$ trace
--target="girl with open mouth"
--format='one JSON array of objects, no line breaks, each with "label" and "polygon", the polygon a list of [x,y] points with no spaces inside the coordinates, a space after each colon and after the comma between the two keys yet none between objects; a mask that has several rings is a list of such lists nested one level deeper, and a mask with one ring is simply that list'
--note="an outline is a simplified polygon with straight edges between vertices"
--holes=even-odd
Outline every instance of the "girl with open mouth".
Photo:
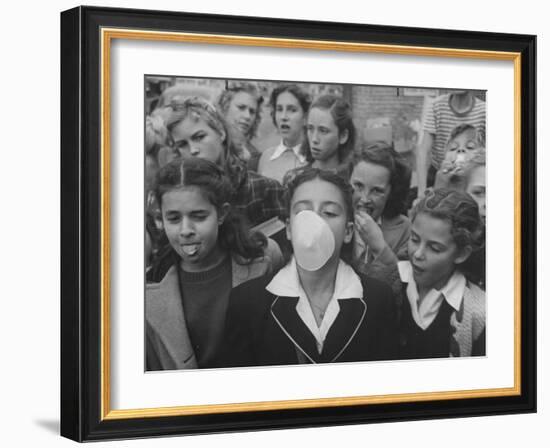
[{"label": "girl with open mouth", "polygon": [[270,98],[273,122],[281,137],[281,142],[276,146],[266,149],[261,155],[258,167],[258,173],[282,182],[285,175],[289,170],[306,165],[308,162],[305,147],[304,129],[306,117],[311,102],[308,94],[297,85],[293,84],[281,84],[272,91]]},{"label": "girl with open mouth", "polygon": [[408,245],[409,261],[399,262],[398,267],[402,282],[403,300],[401,310],[400,330],[401,358],[432,358],[436,357],[485,356],[485,326],[486,304],[485,293],[475,282],[471,274],[478,271],[478,259],[484,252],[485,231],[476,202],[466,193],[448,189],[435,189],[427,194],[412,210],[412,228]]},{"label": "girl with open mouth", "polygon": [[157,177],[155,192],[161,211],[164,230],[170,245],[170,257],[172,264],[163,279],[158,283],[148,284],[146,290],[146,358],[147,370],[165,370],[214,367],[218,365],[228,300],[231,289],[248,280],[275,272],[282,264],[282,256],[279,247],[259,233],[250,234],[241,216],[235,213],[229,202],[232,194],[231,184],[223,171],[212,162],[198,158],[176,159],[161,169]]}]

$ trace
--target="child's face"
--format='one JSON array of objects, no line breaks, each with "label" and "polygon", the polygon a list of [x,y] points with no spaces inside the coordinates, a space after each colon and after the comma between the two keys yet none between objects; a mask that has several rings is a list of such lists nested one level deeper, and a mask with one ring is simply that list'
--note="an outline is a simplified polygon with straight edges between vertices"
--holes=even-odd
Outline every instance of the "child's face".
[{"label": "child's face", "polygon": [[223,141],[226,137],[221,135],[209,126],[204,119],[189,115],[174,126],[171,133],[175,148],[182,157],[191,156],[198,157],[204,159],[220,164],[223,158],[224,150]]},{"label": "child's face", "polygon": [[303,128],[305,121],[305,114],[298,99],[291,93],[285,91],[278,96],[276,101],[275,116],[275,121],[283,140],[289,144],[296,145],[301,139],[303,132]]},{"label": "child's face", "polygon": [[486,215],[486,194],[485,171],[485,165],[480,165],[473,168],[469,174],[468,183],[466,188],[466,192],[471,195],[478,205],[480,214],[484,222]]},{"label": "child's face", "polygon": [[243,136],[248,136],[252,125],[256,117],[257,111],[257,101],[249,92],[240,91],[233,96],[231,100],[225,117],[229,125],[241,132]]},{"label": "child's face", "polygon": [[316,160],[326,161],[330,159],[336,155],[340,144],[344,144],[347,139],[347,135],[340,136],[338,129],[331,114],[328,110],[316,107],[311,109],[308,115],[307,124],[306,128],[312,157]]},{"label": "child's face", "polygon": [[317,178],[299,185],[296,189],[292,197],[290,207],[290,218],[287,224],[287,237],[291,241],[293,222],[296,215],[300,212],[306,210],[312,211],[318,214],[328,225],[333,233],[335,241],[335,250],[332,258],[339,258],[341,247],[344,243],[349,243],[353,235],[353,222],[349,221],[343,195],[339,188],[335,185],[331,183]]},{"label": "child's face", "polygon": [[477,140],[476,131],[473,129],[468,129],[453,138],[448,144],[446,148],[446,152],[445,161],[449,162],[460,161],[461,157],[465,161],[471,159],[476,152],[481,147]]},{"label": "child's face", "polygon": [[466,249],[462,251],[457,247],[451,233],[451,224],[447,221],[436,218],[424,213],[419,213],[413,221],[408,246],[408,253],[413,269],[413,275],[418,288],[427,291],[433,288],[440,289],[446,284],[458,264],[466,260],[471,252]]},{"label": "child's face", "polygon": [[180,257],[183,269],[190,272],[198,272],[207,270],[218,263],[222,254],[218,244],[218,229],[225,216],[220,216],[217,209],[197,187],[190,186],[168,192],[163,195],[161,207],[164,230],[172,247]]},{"label": "child's face", "polygon": [[354,191],[353,198],[354,209],[361,209],[367,212],[374,220],[378,220],[383,212],[391,192],[390,177],[390,171],[385,167],[377,164],[361,161],[354,167],[350,181]]}]

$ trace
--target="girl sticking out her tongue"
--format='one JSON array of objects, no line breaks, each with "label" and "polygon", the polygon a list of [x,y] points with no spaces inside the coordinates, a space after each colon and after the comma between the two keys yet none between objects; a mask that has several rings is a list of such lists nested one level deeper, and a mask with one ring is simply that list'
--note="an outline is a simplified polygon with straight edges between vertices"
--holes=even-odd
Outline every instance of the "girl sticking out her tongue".
[{"label": "girl sticking out her tongue", "polygon": [[352,189],[348,182],[334,172],[305,167],[288,181],[289,194],[287,235],[292,244],[294,255],[289,263],[271,279],[267,275],[243,284],[231,292],[224,341],[225,366],[248,366],[363,361],[394,358],[397,341],[397,334],[391,309],[391,290],[383,283],[357,275],[346,261],[353,232]]},{"label": "girl sticking out her tongue", "polygon": [[282,264],[282,256],[277,245],[259,234],[250,234],[241,216],[235,213],[229,203],[232,192],[231,184],[222,170],[213,162],[199,158],[175,159],[163,167],[157,175],[155,191],[162,215],[163,228],[170,245],[171,254],[169,258],[174,261],[160,282],[148,284],[146,290],[146,360],[147,370],[166,370],[216,367],[218,363],[229,294],[232,288],[247,280],[273,272]]}]

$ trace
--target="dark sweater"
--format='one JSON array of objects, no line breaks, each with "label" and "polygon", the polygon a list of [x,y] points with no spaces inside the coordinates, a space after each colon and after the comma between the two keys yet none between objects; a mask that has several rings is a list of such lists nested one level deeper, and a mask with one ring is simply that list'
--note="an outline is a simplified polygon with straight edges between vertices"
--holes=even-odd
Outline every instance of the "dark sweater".
[{"label": "dark sweater", "polygon": [[223,350],[223,367],[240,366],[278,365],[298,364],[306,362],[315,363],[364,361],[388,359],[395,359],[397,347],[397,334],[390,287],[373,279],[362,279],[364,294],[363,300],[357,299],[339,300],[340,312],[327,335],[322,352],[318,353],[316,341],[314,337],[296,312],[296,304],[299,298],[276,297],[265,289],[271,278],[261,277],[241,285],[232,291],[228,308]]},{"label": "dark sweater", "polygon": [[232,269],[231,260],[229,256],[224,261],[214,268],[204,272],[191,273],[178,269],[180,287],[184,311],[190,339],[193,347],[199,368],[206,368],[213,367],[217,361],[222,340],[229,295],[232,283]]}]

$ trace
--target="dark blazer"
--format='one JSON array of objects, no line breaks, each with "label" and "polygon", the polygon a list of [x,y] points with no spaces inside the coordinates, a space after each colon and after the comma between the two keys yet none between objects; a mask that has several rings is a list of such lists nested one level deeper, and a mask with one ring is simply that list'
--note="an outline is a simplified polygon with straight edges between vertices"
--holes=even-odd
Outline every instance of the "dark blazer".
[{"label": "dark blazer", "polygon": [[386,284],[370,278],[362,278],[364,298],[339,300],[340,311],[325,340],[322,354],[318,353],[316,340],[295,310],[299,297],[277,297],[265,289],[271,277],[260,277],[243,284],[233,290],[230,297],[226,324],[223,367],[282,365],[312,363],[345,362],[395,359],[398,343],[398,337],[391,290]]}]

